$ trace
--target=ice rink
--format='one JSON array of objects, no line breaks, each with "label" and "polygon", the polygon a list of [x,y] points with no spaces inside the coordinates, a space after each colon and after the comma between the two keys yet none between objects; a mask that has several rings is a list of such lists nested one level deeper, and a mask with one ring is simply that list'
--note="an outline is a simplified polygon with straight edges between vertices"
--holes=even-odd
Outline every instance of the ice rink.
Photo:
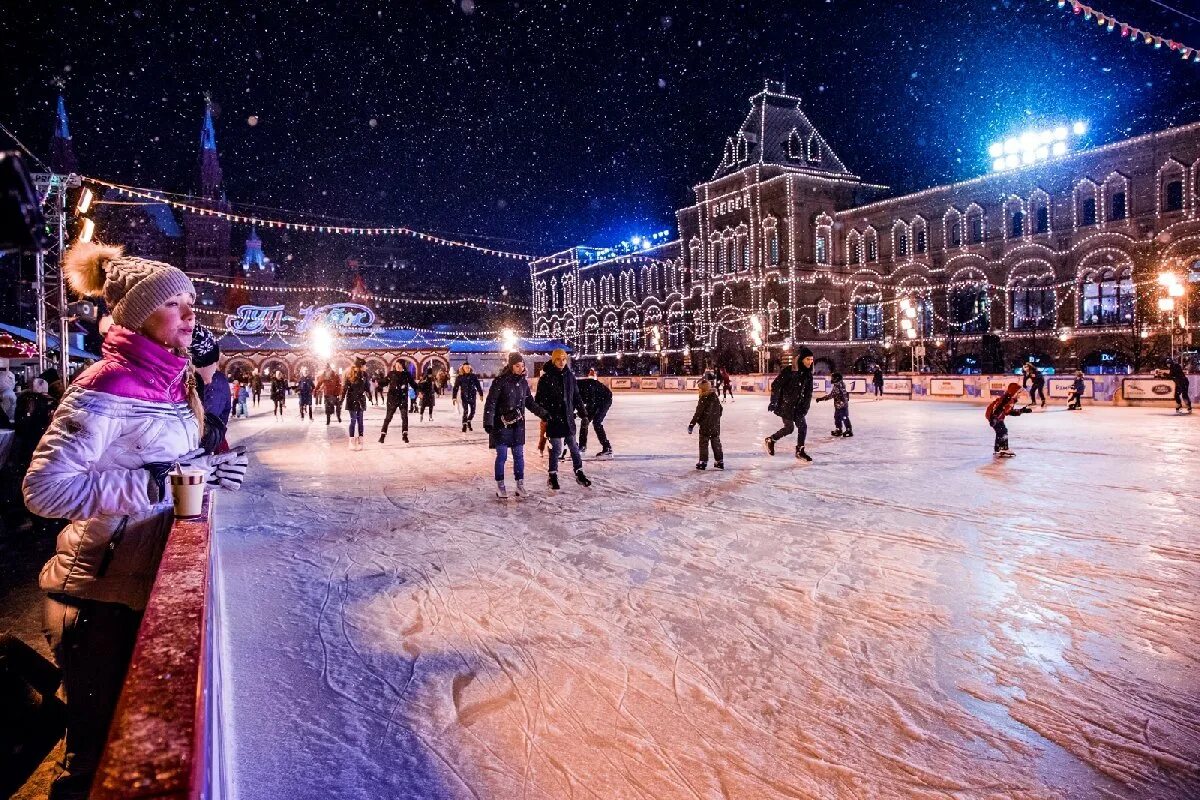
[{"label": "ice rink", "polygon": [[724,410],[725,472],[695,472],[696,438],[686,433],[694,395],[618,395],[607,424],[617,458],[586,465],[595,486],[550,493],[533,440],[527,448],[529,499],[497,501],[485,433],[462,434],[447,395],[434,423],[411,421],[411,445],[401,444],[397,420],[386,445],[376,444],[383,408],[368,409],[365,453],[348,452],[345,427],[298,419],[294,397],[280,420],[265,402],[251,419],[232,423],[230,440],[250,447],[253,471],[242,493],[220,497],[218,544],[228,766],[241,798],[644,798],[1195,798],[1200,790],[1200,416],[1176,417],[1170,409],[1058,408],[1010,420],[1014,459],[994,461],[982,405],[853,400],[854,439],[831,439],[832,403],[813,405],[808,466],[795,461],[787,441],[769,458],[760,440],[779,425],[762,396],[740,396]]}]

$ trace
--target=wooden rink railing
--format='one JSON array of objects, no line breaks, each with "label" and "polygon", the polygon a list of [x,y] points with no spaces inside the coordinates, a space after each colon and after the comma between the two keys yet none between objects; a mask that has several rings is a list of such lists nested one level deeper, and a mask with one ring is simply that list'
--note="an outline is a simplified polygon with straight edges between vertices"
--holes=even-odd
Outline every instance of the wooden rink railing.
[{"label": "wooden rink railing", "polygon": [[178,519],[173,524],[139,632],[129,668],[91,795],[92,799],[169,798],[200,800],[215,797],[213,776],[219,759],[214,758],[214,660],[212,650],[215,600],[211,548],[214,503],[212,492],[206,495],[201,516],[193,520]]}]

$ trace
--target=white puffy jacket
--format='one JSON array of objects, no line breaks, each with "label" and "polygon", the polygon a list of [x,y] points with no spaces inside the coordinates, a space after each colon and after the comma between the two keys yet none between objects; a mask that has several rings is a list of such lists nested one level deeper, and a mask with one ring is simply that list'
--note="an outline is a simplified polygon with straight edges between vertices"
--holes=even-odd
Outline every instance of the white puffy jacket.
[{"label": "white puffy jacket", "polygon": [[[40,585],[47,592],[127,605],[136,610],[144,610],[173,518],[171,497],[159,498],[144,464],[175,461],[198,446],[198,425],[182,394],[182,369],[187,362],[164,360],[147,376],[143,363],[135,366],[113,359],[106,339],[105,360],[92,367],[71,386],[56,411],[50,427],[36,449],[22,488],[29,511],[44,517],[69,519],[70,523],[58,536],[56,553],[41,570]],[[144,387],[145,391],[129,391],[129,386]]]}]

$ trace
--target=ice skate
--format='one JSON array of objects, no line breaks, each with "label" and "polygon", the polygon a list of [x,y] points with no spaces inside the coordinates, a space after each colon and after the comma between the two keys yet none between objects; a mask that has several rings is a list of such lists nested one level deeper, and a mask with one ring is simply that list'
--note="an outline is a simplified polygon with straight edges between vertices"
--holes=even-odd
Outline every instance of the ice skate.
[{"label": "ice skate", "polygon": [[527,496],[527,492],[523,480],[516,480],[515,495],[518,497],[523,497]]},{"label": "ice skate", "polygon": [[592,482],[585,474],[582,469],[576,469],[575,474],[576,480],[578,484],[586,488],[591,486]]},{"label": "ice skate", "polygon": [[835,437],[839,437],[843,436],[843,432],[840,430],[832,430],[830,434],[830,435]]},{"label": "ice skate", "polygon": [[695,469],[702,471],[707,469],[707,465],[706,462],[699,462],[695,465]]},{"label": "ice skate", "polygon": [[596,460],[611,460],[613,457],[613,451],[611,447],[605,446],[595,457]]},{"label": "ice skate", "polygon": [[402,442],[405,443],[409,443],[409,439],[407,431],[403,431],[405,432],[402,432]]},{"label": "ice skate", "polygon": [[1015,456],[1015,453],[1006,449],[995,452],[995,456],[1002,458],[1010,458]]},{"label": "ice skate", "polygon": [[725,468],[723,461],[717,461],[713,464],[714,469],[720,470],[724,470]]},{"label": "ice skate", "polygon": [[768,454],[772,456],[775,454],[775,440],[768,436],[764,441]]},{"label": "ice skate", "polygon": [[382,445],[385,441],[386,436],[386,432],[380,434],[378,441]]},{"label": "ice skate", "polygon": [[496,494],[497,498],[503,500],[508,498],[508,495],[504,481],[496,481]]},{"label": "ice skate", "polygon": [[854,436],[852,430],[848,429],[842,434],[843,438],[850,438]]},{"label": "ice skate", "polygon": [[350,451],[356,450],[356,446],[355,437],[349,437],[348,442]]},{"label": "ice skate", "polygon": [[467,432],[468,426],[466,422],[462,422],[461,432]]},{"label": "ice skate", "polygon": [[805,448],[801,447],[796,449],[795,453],[795,457],[800,460],[807,462],[811,462],[814,460],[806,453]]},{"label": "ice skate", "polygon": [[556,472],[551,472],[548,476],[548,487],[552,490],[557,491],[561,489],[559,482],[558,477]]}]

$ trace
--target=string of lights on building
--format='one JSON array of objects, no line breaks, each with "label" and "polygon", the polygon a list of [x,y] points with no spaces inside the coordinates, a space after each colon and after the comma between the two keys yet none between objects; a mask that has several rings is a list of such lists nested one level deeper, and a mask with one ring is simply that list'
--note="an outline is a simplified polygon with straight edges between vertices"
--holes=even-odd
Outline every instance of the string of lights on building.
[{"label": "string of lights on building", "polygon": [[193,282],[205,284],[227,289],[244,289],[248,291],[293,294],[341,293],[356,299],[362,299],[398,305],[441,307],[470,303],[503,307],[518,310],[529,310],[531,306],[506,300],[482,297],[465,297],[441,299],[412,297],[378,294],[363,290],[321,285],[277,285],[253,283],[241,283],[202,276],[193,277]]},{"label": "string of lights on building", "polygon": [[1151,46],[1158,51],[1165,48],[1170,52],[1179,52],[1183,61],[1190,60],[1194,63],[1200,63],[1200,50],[1163,36],[1155,34],[1117,19],[1108,13],[1073,0],[1051,0],[1060,9],[1067,10],[1087,21],[1095,20],[1098,27],[1110,33],[1119,31],[1121,37],[1134,44],[1141,43]]},{"label": "string of lights on building", "polygon": [[482,246],[470,242],[452,239],[402,226],[346,226],[281,220],[259,215],[227,212],[173,199],[160,190],[123,185],[84,175],[83,181],[101,187],[113,189],[123,196],[135,197],[165,204],[183,211],[202,216],[211,216],[235,223],[253,225],[261,227],[327,234],[371,236],[406,236],[438,245],[465,249],[487,255],[530,262],[536,258],[531,255]]}]

